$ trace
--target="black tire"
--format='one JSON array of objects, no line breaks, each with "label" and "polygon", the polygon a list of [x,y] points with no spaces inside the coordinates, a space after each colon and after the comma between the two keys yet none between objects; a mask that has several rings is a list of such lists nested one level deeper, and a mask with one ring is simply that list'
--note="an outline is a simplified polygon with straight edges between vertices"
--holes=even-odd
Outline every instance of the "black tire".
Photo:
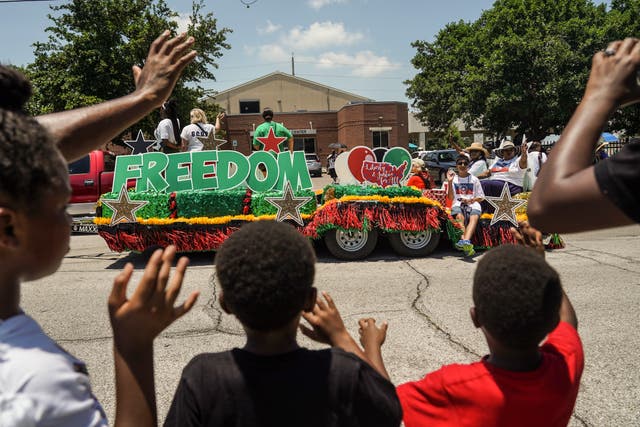
[{"label": "black tire", "polygon": [[324,236],[325,243],[330,253],[337,258],[345,260],[357,260],[365,258],[375,249],[378,238],[378,234],[377,230],[373,229],[369,231],[363,230],[362,231],[348,232],[340,230],[329,230]]},{"label": "black tire", "polygon": [[406,232],[389,233],[388,238],[390,245],[397,254],[408,257],[423,257],[432,253],[438,245],[441,237],[441,232],[433,229],[432,230],[414,233]]}]

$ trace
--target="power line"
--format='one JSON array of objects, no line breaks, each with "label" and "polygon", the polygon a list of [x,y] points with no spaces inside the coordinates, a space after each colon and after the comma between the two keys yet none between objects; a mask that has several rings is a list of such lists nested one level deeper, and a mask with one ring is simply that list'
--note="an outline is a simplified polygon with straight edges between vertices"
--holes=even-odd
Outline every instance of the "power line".
[{"label": "power line", "polygon": [[0,0],[0,3],[9,3],[32,2],[41,2],[45,1],[47,2],[60,1],[58,0]]}]

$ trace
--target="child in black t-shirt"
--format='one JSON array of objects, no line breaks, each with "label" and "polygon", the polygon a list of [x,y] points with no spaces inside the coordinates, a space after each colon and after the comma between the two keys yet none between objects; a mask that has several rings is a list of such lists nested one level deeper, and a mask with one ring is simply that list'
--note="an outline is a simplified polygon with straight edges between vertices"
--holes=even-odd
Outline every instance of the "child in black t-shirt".
[{"label": "child in black t-shirt", "polygon": [[[216,256],[217,275],[222,289],[219,298],[223,311],[236,316],[243,326],[247,338],[245,346],[224,352],[198,355],[185,367],[164,426],[217,426],[222,425],[245,426],[334,426],[341,425],[399,426],[401,418],[400,405],[392,384],[366,363],[363,351],[348,333],[330,296],[324,292],[324,302],[319,298],[313,284],[315,269],[315,255],[309,241],[290,225],[271,221],[260,221],[242,227],[223,244]],[[300,347],[295,339],[299,325],[304,334],[315,340],[331,344],[334,348],[322,350],[310,350]],[[311,328],[300,325],[301,315],[310,323]]]}]

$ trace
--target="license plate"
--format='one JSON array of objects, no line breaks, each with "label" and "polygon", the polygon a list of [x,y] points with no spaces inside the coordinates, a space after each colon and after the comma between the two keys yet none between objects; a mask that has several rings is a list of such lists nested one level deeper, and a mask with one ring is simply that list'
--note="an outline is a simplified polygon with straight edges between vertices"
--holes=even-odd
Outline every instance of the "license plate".
[{"label": "license plate", "polygon": [[71,231],[74,233],[82,233],[93,234],[97,234],[97,225],[95,224],[72,224],[71,227]]}]

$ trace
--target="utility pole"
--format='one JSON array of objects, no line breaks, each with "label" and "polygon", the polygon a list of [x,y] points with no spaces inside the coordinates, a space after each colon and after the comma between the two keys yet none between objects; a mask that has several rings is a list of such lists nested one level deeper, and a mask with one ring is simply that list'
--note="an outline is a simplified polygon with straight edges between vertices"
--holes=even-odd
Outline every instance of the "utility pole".
[{"label": "utility pole", "polygon": [[291,64],[291,72],[292,76],[295,76],[295,65],[294,58],[294,54],[292,51]]}]

